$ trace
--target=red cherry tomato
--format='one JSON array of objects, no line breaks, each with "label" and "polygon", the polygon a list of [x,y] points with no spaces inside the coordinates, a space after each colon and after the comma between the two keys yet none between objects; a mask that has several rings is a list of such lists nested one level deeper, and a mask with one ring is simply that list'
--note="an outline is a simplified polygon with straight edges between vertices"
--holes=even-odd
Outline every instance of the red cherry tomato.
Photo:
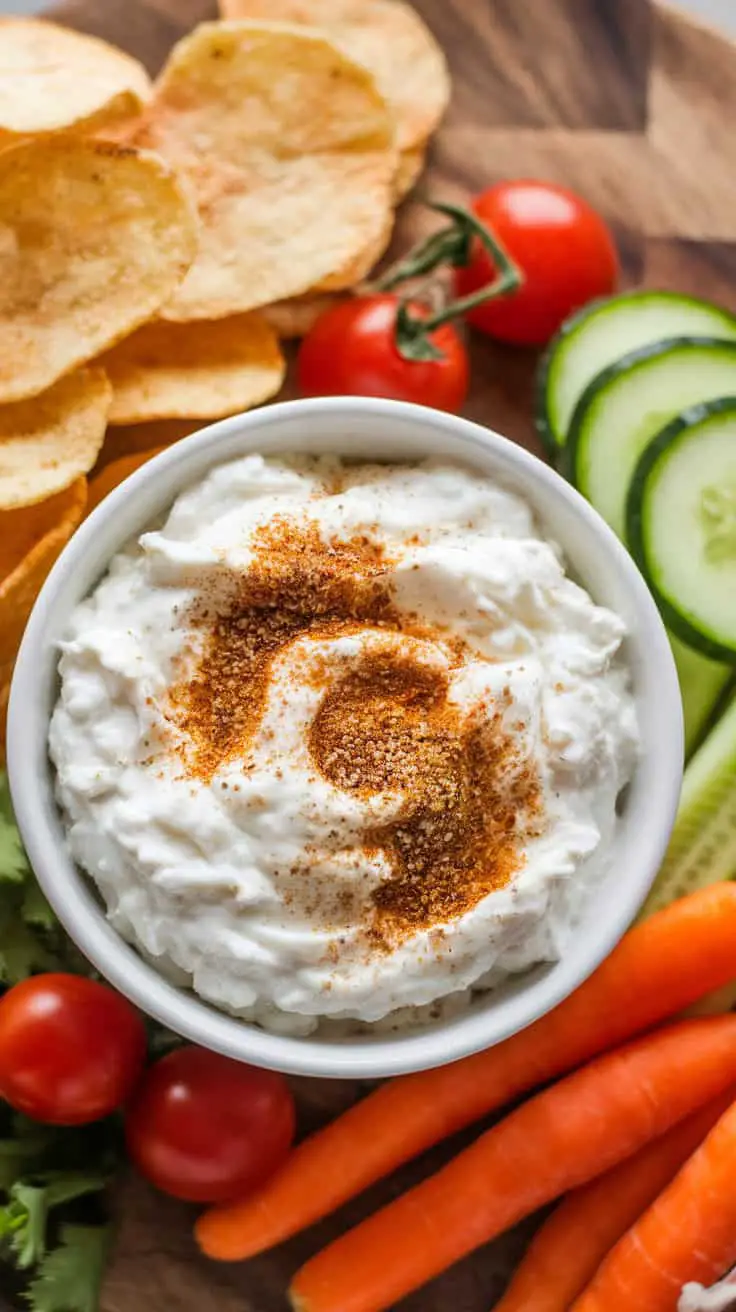
[{"label": "red cherry tomato", "polygon": [[468,357],[463,343],[453,325],[444,325],[431,333],[430,340],[444,354],[442,359],[427,361],[406,360],[399,352],[394,337],[399,299],[390,293],[350,299],[335,306],[322,315],[302,342],[297,362],[299,388],[303,396],[355,395],[381,397],[417,403],[448,411],[459,411],[466,397],[469,383]]},{"label": "red cherry tomato", "polygon": [[[474,326],[493,337],[515,344],[541,345],[550,339],[570,313],[594,298],[612,293],[617,282],[618,264],[615,246],[610,232],[600,215],[575,193],[551,183],[521,180],[498,183],[478,196],[471,206],[478,218],[492,230],[524,275],[525,282],[518,290],[478,306],[466,315]],[[471,264],[455,271],[456,294],[463,297],[488,284],[496,274],[491,258],[478,241]]]},{"label": "red cherry tomato", "polygon": [[149,1069],[126,1115],[126,1136],[129,1155],[140,1173],[163,1192],[191,1202],[219,1202],[244,1194],[267,1178],[284,1161],[293,1140],[295,1121],[294,1102],[283,1076],[245,1065],[197,1047],[187,1046],[168,1054]]},{"label": "red cherry tomato", "polygon": [[51,973],[30,978],[12,987],[0,1000],[0,1095],[15,1108],[36,1120],[59,1125],[80,1125],[104,1117],[123,1104],[131,1092],[142,1070],[146,1049],[146,1035],[140,1016],[124,998],[103,984],[74,975]]}]

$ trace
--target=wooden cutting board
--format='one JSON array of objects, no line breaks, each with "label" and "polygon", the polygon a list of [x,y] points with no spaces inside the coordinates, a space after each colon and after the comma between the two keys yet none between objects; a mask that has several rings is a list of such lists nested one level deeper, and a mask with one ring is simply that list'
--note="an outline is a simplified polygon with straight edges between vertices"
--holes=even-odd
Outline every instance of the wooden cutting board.
[{"label": "wooden cutting board", "polygon": [[[609,218],[619,239],[626,283],[662,286],[714,297],[736,312],[736,46],[646,0],[414,0],[448,54],[454,76],[455,100],[434,146],[424,188],[435,197],[460,198],[505,176],[535,176],[573,185]],[[199,1258],[191,1238],[192,1210],[164,1199],[131,1179],[121,1188],[119,1241],[103,1295],[103,1312],[275,1312],[286,1307],[285,1292],[291,1272],[323,1243],[448,1159],[444,1145],[320,1226],[261,1259],[238,1266],[214,1266]],[[155,73],[172,45],[192,24],[215,15],[209,0],[71,0],[52,9],[54,18],[103,37],[134,53]],[[531,417],[533,354],[497,348],[477,337],[472,344],[474,383],[467,414],[534,447]],[[528,1226],[480,1252],[401,1305],[409,1312],[490,1312],[530,1230]],[[310,1130],[366,1092],[366,1084],[296,1080],[302,1132]],[[425,229],[426,215],[410,202],[398,222],[396,246],[400,250]]]}]

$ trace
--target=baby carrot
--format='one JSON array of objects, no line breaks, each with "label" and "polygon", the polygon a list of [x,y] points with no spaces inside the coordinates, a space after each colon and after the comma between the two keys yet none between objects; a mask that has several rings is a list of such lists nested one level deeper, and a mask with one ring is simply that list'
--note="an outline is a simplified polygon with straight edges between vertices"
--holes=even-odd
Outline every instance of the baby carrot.
[{"label": "baby carrot", "polygon": [[711,1102],[636,1154],[587,1184],[569,1193],[535,1234],[504,1295],[494,1307],[494,1312],[567,1312],[575,1298],[584,1290],[611,1249],[672,1179],[681,1166],[699,1145],[736,1096],[732,1087],[726,1094]]},{"label": "baby carrot", "polygon": [[382,1312],[460,1259],[550,1201],[616,1165],[736,1082],[736,1015],[684,1021],[644,1037],[593,1062],[519,1107],[434,1175],[337,1240],[298,1271],[291,1289],[296,1312]]},{"label": "baby carrot", "polygon": [[571,1312],[653,1312],[675,1312],[683,1285],[693,1280],[709,1285],[718,1280],[736,1261],[736,1104],[732,1104],[667,1188],[610,1252],[585,1292],[574,1304]]},{"label": "baby carrot", "polygon": [[562,1074],[679,1011],[736,976],[736,884],[722,883],[701,890],[662,910],[630,931],[599,969],[562,1004],[522,1032],[488,1050],[448,1066],[388,1082],[298,1146],[280,1172],[253,1196],[206,1211],[197,1222],[196,1236],[206,1255],[223,1261],[244,1259],[272,1246],[316,1221],[435,1143],[540,1084]]}]

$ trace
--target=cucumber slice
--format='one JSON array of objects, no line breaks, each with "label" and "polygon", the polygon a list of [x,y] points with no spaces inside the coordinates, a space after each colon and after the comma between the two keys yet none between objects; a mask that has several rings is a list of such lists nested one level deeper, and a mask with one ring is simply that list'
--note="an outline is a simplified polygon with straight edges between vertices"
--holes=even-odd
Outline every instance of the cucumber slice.
[{"label": "cucumber slice", "polygon": [[711,721],[736,677],[736,667],[711,660],[684,644],[673,634],[669,634],[670,641],[677,670],[683,706],[686,761],[699,745]]},{"label": "cucumber slice", "polygon": [[707,338],[681,338],[658,343],[627,355],[595,378],[582,395],[573,414],[567,446],[564,452],[572,481],[621,538],[625,538],[627,497],[631,480],[642,453],[656,434],[682,411],[701,402],[736,393],[736,343]]},{"label": "cucumber slice", "polygon": [[686,768],[678,814],[664,863],[641,913],[642,918],[697,888],[736,876],[736,701],[735,699]]},{"label": "cucumber slice", "polygon": [[638,290],[591,303],[568,319],[549,345],[540,363],[537,379],[536,425],[546,449],[555,459],[566,441],[571,418],[578,400],[593,378],[625,354],[663,339],[686,336],[706,336],[736,340],[736,317],[707,301],[664,291]]},{"label": "cucumber slice", "polygon": [[674,419],[654,439],[643,454],[632,479],[627,505],[627,525],[632,552],[647,580],[669,628],[684,641],[713,659],[736,660],[736,395],[695,407]]}]

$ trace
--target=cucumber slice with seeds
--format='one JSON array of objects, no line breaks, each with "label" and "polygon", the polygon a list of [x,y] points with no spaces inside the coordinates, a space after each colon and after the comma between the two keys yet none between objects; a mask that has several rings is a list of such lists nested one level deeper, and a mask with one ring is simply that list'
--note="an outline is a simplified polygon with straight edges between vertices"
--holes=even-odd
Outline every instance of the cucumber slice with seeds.
[{"label": "cucumber slice with seeds", "polygon": [[736,318],[725,310],[706,301],[666,291],[638,290],[592,303],[569,318],[551,342],[541,362],[538,375],[536,417],[537,429],[548,452],[556,459],[567,438],[570,422],[578,400],[594,377],[613,364],[623,355],[661,340],[685,336],[705,336],[736,340]]},{"label": "cucumber slice with seeds", "polygon": [[666,623],[682,640],[713,659],[736,660],[736,394],[688,410],[666,426],[647,447],[635,471],[628,494],[627,523],[631,549],[654,594]]},{"label": "cucumber slice with seeds", "polygon": [[658,432],[685,408],[726,395],[736,395],[736,343],[707,338],[685,338],[658,343],[629,354],[596,377],[584,392],[574,412],[565,453],[572,481],[622,539],[626,536],[626,501],[631,480],[641,455]]},{"label": "cucumber slice with seeds", "polygon": [[723,880],[736,877],[736,700],[734,700],[693,758],[686,770],[677,818],[664,863],[641,913],[642,919],[695,889]]}]

